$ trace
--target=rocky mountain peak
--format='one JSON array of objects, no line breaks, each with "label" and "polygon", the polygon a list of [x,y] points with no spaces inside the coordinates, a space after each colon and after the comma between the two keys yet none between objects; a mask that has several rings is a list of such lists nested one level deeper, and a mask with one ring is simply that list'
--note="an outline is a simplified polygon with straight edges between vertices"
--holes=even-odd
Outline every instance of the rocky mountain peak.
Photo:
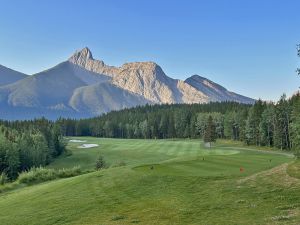
[{"label": "rocky mountain peak", "polygon": [[103,74],[109,76],[114,76],[119,73],[119,68],[107,65],[101,60],[94,59],[91,52],[89,48],[86,47],[81,50],[76,52],[70,57],[68,61],[72,63],[82,67],[85,69],[95,73]]},{"label": "rocky mountain peak", "polygon": [[83,58],[89,59],[93,59],[92,53],[88,47],[86,47],[76,53],[78,54],[78,55]]},{"label": "rocky mountain peak", "polygon": [[75,64],[79,64],[82,65],[87,64],[85,63],[89,60],[93,60],[93,58],[92,53],[88,47],[86,47],[79,51],[76,51],[69,59],[69,61]]}]

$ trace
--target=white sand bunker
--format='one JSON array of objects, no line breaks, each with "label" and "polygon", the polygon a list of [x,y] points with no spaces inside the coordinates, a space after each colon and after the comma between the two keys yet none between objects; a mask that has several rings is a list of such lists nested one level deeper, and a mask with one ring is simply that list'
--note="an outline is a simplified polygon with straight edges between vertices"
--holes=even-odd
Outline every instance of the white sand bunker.
[{"label": "white sand bunker", "polygon": [[69,140],[69,142],[78,143],[86,142],[86,140],[81,140],[71,139],[73,140]]},{"label": "white sand bunker", "polygon": [[97,147],[100,145],[96,144],[83,144],[77,147],[80,148],[90,148]]}]

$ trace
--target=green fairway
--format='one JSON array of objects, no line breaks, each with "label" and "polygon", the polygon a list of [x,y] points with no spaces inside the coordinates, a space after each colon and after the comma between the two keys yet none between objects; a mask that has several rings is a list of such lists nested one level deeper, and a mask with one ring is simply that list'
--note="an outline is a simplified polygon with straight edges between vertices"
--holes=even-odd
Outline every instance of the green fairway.
[{"label": "green fairway", "polygon": [[[82,143],[69,143],[68,148],[72,151],[72,155],[61,157],[48,166],[52,168],[67,168],[79,165],[85,170],[93,170],[97,158],[101,153],[111,167],[101,171],[86,174],[71,178],[57,180],[37,185],[31,186],[0,194],[0,224],[6,225],[17,224],[148,224],[253,224],[299,224],[300,218],[300,183],[297,178],[289,176],[286,171],[287,165],[294,160],[290,155],[274,152],[251,150],[242,148],[238,146],[231,147],[223,143],[219,144],[213,149],[204,149],[198,140],[142,140],[100,139],[88,137],[72,138],[86,140],[85,144],[98,144],[98,147],[84,149],[78,148]],[[299,162],[289,169],[296,175]],[[121,161],[125,162],[126,166],[117,166]]]},{"label": "green fairway", "polygon": [[[103,155],[108,163],[113,166],[122,161],[131,166],[140,166],[145,164],[149,164],[189,161],[201,161],[204,156],[205,162],[215,164],[217,167],[224,168],[220,165],[223,163],[239,169],[241,167],[249,167],[250,170],[263,170],[287,161],[289,157],[284,157],[280,154],[271,154],[266,151],[248,151],[236,147],[228,148],[228,146],[217,147],[221,145],[218,145],[211,149],[204,148],[202,142],[198,140],[144,140],[136,139],[132,140],[120,139],[114,139],[85,137],[77,138],[70,138],[71,139],[86,141],[82,143],[75,143],[69,142],[68,147],[71,151],[72,155],[67,157],[63,156],[55,160],[49,167],[52,168],[69,168],[80,165],[82,168],[87,170],[94,169],[96,159],[99,155]],[[88,148],[77,148],[83,144],[98,144],[98,147]],[[199,166],[197,170],[202,169]],[[213,162],[215,159],[217,162]]]}]

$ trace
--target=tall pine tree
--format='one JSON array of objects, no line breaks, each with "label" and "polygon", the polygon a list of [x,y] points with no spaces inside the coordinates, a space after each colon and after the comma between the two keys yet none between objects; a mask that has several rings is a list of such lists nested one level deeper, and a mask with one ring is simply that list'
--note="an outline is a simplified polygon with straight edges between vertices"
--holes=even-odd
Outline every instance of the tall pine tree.
[{"label": "tall pine tree", "polygon": [[209,115],[206,126],[205,125],[204,138],[204,142],[209,144],[210,147],[211,145],[211,143],[216,141],[216,134],[215,129],[216,131],[215,125],[213,121],[213,119],[211,115]]}]

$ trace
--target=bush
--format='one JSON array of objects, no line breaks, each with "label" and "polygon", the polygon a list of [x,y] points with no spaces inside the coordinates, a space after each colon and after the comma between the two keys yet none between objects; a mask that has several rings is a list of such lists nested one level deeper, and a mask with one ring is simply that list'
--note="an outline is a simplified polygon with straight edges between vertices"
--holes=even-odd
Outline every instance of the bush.
[{"label": "bush", "polygon": [[8,182],[8,178],[6,174],[3,172],[0,174],[0,185],[3,185]]},{"label": "bush", "polygon": [[28,171],[27,171],[20,173],[18,179],[19,183],[21,183],[30,184],[43,182],[55,179],[57,178],[56,174],[54,169],[48,169],[41,167],[37,167],[39,168],[32,168]]},{"label": "bush", "polygon": [[52,180],[59,178],[64,178],[76,176],[81,174],[81,170],[79,166],[78,166],[68,169],[61,169],[57,170],[51,169],[47,169],[42,167],[34,168],[30,169],[29,171],[23,172],[19,175],[18,180],[19,183],[30,184],[34,184]]},{"label": "bush", "polygon": [[81,174],[82,172],[80,166],[76,166],[70,169],[61,169],[57,171],[57,176],[60,178],[64,178],[76,176]]},{"label": "bush", "polygon": [[96,167],[95,165],[96,169],[97,170],[98,170],[106,168],[107,166],[103,156],[101,155],[100,155],[97,160],[96,163]]}]

